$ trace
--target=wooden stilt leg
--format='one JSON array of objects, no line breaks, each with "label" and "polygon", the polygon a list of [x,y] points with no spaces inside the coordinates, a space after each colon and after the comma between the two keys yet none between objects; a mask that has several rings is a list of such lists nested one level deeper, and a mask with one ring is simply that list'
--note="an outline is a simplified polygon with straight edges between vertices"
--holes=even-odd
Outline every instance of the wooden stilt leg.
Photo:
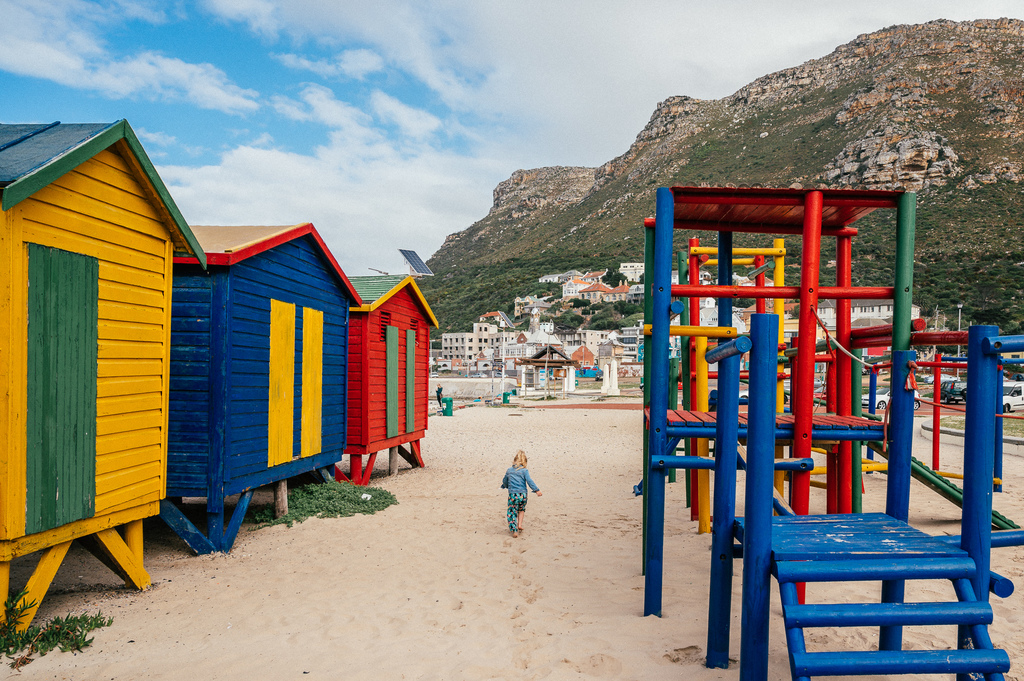
[{"label": "wooden stilt leg", "polygon": [[361,480],[360,485],[365,486],[369,483],[377,454],[377,452],[375,452],[370,455]]},{"label": "wooden stilt leg", "polygon": [[389,448],[389,475],[392,476],[397,475],[398,471],[398,457],[399,459],[398,450],[398,446]]},{"label": "wooden stilt leg", "polygon": [[112,528],[79,539],[81,543],[100,560],[123,579],[126,584],[141,590],[147,588],[151,582],[149,575],[145,570],[141,560],[137,560],[135,555],[118,532]]},{"label": "wooden stilt leg", "polygon": [[[10,561],[6,562],[0,562],[0,595],[2,595],[3,603],[4,605],[9,595]],[[0,621],[5,621],[6,617],[6,609],[0,606]]]},{"label": "wooden stilt leg", "polygon": [[354,455],[356,454],[350,456],[350,473],[349,475],[353,483],[359,485],[363,485],[362,455]]},{"label": "wooden stilt leg", "polygon": [[31,604],[25,612],[18,624],[18,629],[23,631],[29,627],[57,571],[68,551],[72,542],[68,541],[45,550],[26,586],[26,594],[22,602]]},{"label": "wooden stilt leg", "polygon": [[129,549],[139,564],[143,564],[143,520],[140,519],[126,524],[124,527],[124,540]]},{"label": "wooden stilt leg", "polygon": [[275,488],[275,518],[280,518],[288,514],[288,486],[287,479],[278,482]]}]

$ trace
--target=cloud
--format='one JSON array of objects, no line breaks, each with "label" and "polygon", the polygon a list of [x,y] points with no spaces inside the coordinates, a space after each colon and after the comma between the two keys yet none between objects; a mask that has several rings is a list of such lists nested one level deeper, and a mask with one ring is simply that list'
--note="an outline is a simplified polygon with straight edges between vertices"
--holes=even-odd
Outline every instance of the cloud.
[{"label": "cloud", "polygon": [[257,34],[271,37],[276,36],[281,27],[278,15],[277,3],[272,0],[205,0],[205,5],[207,10],[228,20],[241,22],[246,24]]},{"label": "cloud", "polygon": [[488,162],[422,147],[414,154],[400,154],[384,143],[350,144],[345,136],[332,137],[311,155],[244,145],[223,154],[218,163],[200,167],[162,166],[158,169],[187,220],[193,224],[293,224],[305,221],[313,222],[348,275],[372,274],[368,267],[394,272],[405,271],[397,248],[411,248],[427,258],[439,247],[447,235],[472,223],[488,211],[493,177],[500,170]]},{"label": "cloud", "polygon": [[442,124],[441,120],[429,113],[409,106],[397,99],[379,90],[373,93],[371,97],[371,105],[379,117],[383,120],[397,125],[405,135],[417,138],[424,138],[441,128]]},{"label": "cloud", "polygon": [[381,71],[384,67],[384,61],[378,54],[370,50],[362,49],[345,50],[332,60],[310,59],[293,54],[279,54],[273,56],[284,65],[290,68],[298,70],[308,70],[326,79],[336,78],[342,76],[360,80],[372,73]]},{"label": "cloud", "polygon": [[118,57],[112,54],[98,36],[103,26],[128,18],[151,21],[161,21],[163,15],[145,5],[118,2],[102,5],[73,0],[11,2],[0,0],[0,16],[4,17],[4,40],[0,41],[0,69],[21,75],[49,80],[74,89],[95,91],[112,99],[135,98],[188,101],[201,108],[236,114],[251,112],[259,108],[257,92],[232,83],[223,71],[208,63],[193,63],[146,50],[132,56]]}]

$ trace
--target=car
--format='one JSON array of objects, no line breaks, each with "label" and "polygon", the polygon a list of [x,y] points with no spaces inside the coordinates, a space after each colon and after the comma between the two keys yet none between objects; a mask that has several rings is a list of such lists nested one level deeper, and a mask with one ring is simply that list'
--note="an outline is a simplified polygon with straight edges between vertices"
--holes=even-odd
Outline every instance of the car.
[{"label": "car", "polygon": [[[884,411],[888,405],[891,399],[891,391],[889,387],[876,391],[875,402],[875,412]],[[869,399],[870,395],[866,392],[862,394],[862,408],[868,409],[870,405]],[[920,395],[916,389],[915,391],[914,411],[919,410],[921,406]]]},{"label": "car", "polygon": [[1004,384],[1003,391],[1003,405],[1002,409],[1003,413],[1010,413],[1016,408],[1020,408],[1024,407],[1024,385],[1017,383],[1011,384]]},{"label": "car", "polygon": [[486,376],[484,373],[476,372],[478,373],[474,373],[469,376],[471,378],[486,378]]},{"label": "car", "polygon": [[947,404],[955,403],[961,401],[966,402],[966,390],[967,386],[966,381],[953,380],[955,381],[942,382],[940,396],[942,403]]},{"label": "car", "polygon": [[439,376],[438,372],[431,372],[430,374],[430,378],[436,378]]}]

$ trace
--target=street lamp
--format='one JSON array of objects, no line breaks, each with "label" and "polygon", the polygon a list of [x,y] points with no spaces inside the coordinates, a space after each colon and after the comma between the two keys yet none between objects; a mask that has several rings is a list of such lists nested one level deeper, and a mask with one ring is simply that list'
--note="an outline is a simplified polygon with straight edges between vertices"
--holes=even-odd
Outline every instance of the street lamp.
[{"label": "street lamp", "polygon": [[[957,304],[958,310],[958,334],[961,330],[961,325],[963,302]],[[957,357],[959,358],[961,354],[961,346],[958,342],[957,351]],[[957,377],[959,377],[960,373],[958,363],[957,373]]]}]

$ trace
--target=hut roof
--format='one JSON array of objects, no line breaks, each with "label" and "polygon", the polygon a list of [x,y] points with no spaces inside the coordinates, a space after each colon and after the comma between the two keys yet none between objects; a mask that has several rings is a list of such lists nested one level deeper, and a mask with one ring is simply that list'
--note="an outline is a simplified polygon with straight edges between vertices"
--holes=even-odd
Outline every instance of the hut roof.
[{"label": "hut roof", "polygon": [[[352,298],[355,305],[362,305],[361,297],[341,268],[313,225],[309,223],[301,223],[296,225],[282,226],[192,226],[194,232],[207,255],[208,262],[213,265],[230,266],[283,244],[308,235],[312,237],[339,282]],[[175,263],[194,263],[194,258],[175,258]]]},{"label": "hut roof", "polygon": [[103,150],[121,141],[133,157],[126,159],[149,183],[143,187],[154,192],[151,198],[156,205],[163,208],[164,217],[172,236],[176,252],[194,256],[197,262],[206,267],[206,257],[196,238],[180,212],[128,122],[123,119],[114,123],[64,124],[57,122],[46,124],[0,124],[0,209],[8,210]]},{"label": "hut roof", "polygon": [[360,276],[351,278],[352,284],[362,299],[362,305],[353,307],[354,310],[368,312],[377,309],[404,287],[409,286],[412,294],[433,326],[438,327],[438,322],[424,296],[412,276],[394,275],[382,275],[380,276]]}]

